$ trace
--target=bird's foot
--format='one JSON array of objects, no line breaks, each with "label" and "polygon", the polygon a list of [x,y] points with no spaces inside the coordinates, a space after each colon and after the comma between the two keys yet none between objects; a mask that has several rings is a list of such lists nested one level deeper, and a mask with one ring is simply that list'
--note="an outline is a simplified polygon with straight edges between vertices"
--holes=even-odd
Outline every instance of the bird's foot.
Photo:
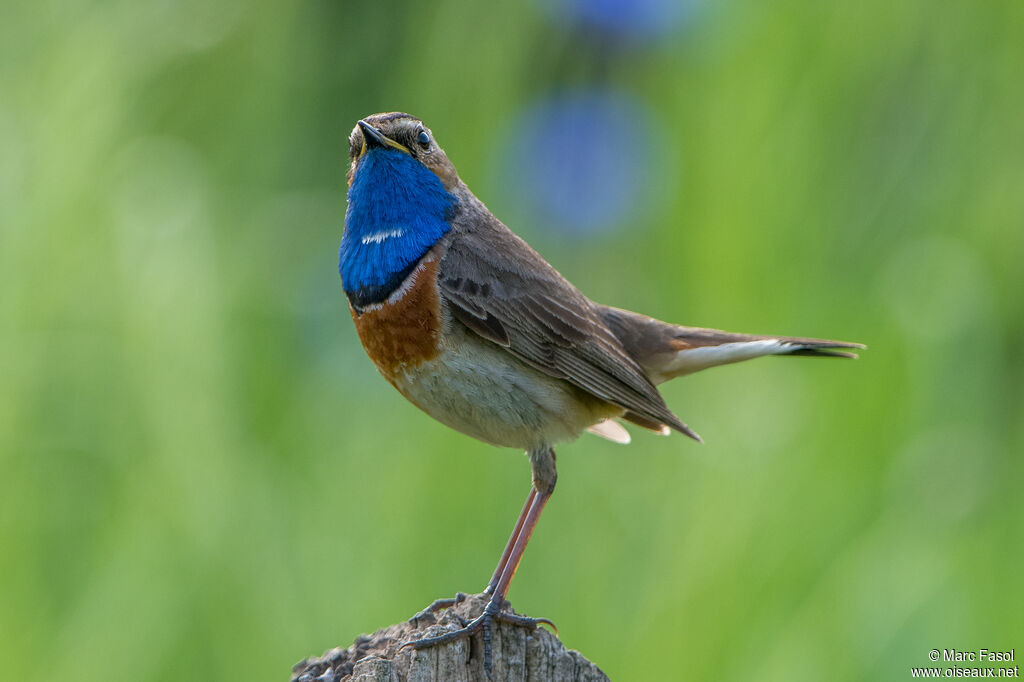
[{"label": "bird's foot", "polygon": [[[422,619],[429,615],[432,616],[438,611],[450,608],[461,603],[467,599],[469,595],[459,592],[452,598],[442,598],[434,600],[432,603],[409,619],[410,623],[417,624]],[[459,618],[465,626],[465,620],[459,617]]]},{"label": "bird's foot", "polygon": [[[465,624],[460,629],[447,632],[437,636],[408,641],[399,647],[399,651],[408,647],[421,650],[445,644],[460,639],[470,637],[482,631],[484,647],[484,666],[487,677],[491,679],[491,633],[495,621],[525,628],[531,632],[537,629],[538,625],[542,623],[549,625],[557,634],[557,628],[552,621],[545,618],[535,618],[519,615],[502,609],[507,603],[503,599],[500,603],[492,598],[487,604],[480,616]],[[437,600],[421,614],[430,612],[436,608],[444,608],[465,599],[466,595],[460,593],[455,599],[447,599]]]}]

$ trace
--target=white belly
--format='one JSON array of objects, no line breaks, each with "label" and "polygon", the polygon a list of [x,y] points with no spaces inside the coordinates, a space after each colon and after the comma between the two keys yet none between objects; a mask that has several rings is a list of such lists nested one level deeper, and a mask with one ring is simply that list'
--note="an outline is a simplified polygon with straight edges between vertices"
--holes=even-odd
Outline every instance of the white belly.
[{"label": "white belly", "polygon": [[564,381],[553,378],[520,361],[505,349],[481,338],[448,319],[441,353],[435,358],[410,369],[403,370],[395,377],[394,384],[408,399],[435,419],[461,432],[493,445],[530,449],[573,439],[588,427],[610,416],[621,414],[621,409],[598,400]]}]

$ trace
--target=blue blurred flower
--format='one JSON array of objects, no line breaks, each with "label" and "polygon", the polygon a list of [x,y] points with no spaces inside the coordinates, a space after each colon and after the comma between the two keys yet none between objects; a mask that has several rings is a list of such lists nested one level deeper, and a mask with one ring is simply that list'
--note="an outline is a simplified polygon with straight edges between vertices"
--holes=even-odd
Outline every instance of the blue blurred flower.
[{"label": "blue blurred flower", "polygon": [[541,5],[559,20],[572,27],[594,28],[609,36],[627,39],[649,39],[667,35],[693,16],[701,0],[541,0]]},{"label": "blue blurred flower", "polygon": [[623,93],[604,90],[580,90],[554,95],[525,110],[514,124],[512,134],[507,137],[513,147],[499,156],[508,164],[503,175],[517,198],[522,198],[526,211],[553,228],[572,233],[582,234],[607,230],[623,223],[631,213],[642,210],[644,201],[651,198],[645,190],[656,170],[651,135],[651,118],[645,104]]}]

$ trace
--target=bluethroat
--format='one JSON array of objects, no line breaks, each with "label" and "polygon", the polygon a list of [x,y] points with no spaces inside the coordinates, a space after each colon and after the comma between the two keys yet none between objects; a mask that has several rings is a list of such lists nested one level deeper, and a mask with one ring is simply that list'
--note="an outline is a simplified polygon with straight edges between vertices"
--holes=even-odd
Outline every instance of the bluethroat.
[{"label": "bluethroat", "polygon": [[[420,650],[483,630],[486,670],[490,671],[489,630],[494,619],[532,628],[542,621],[504,611],[506,592],[557,479],[554,446],[588,432],[622,444],[631,440],[623,421],[666,435],[673,429],[699,441],[699,437],[667,407],[656,386],[665,381],[711,367],[768,355],[856,357],[843,349],[863,348],[860,344],[808,338],[738,334],[711,329],[679,326],[591,301],[491,213],[460,179],[454,166],[423,121],[404,113],[379,113],[359,121],[351,134],[348,203],[338,265],[359,339],[381,374],[406,398],[437,421],[488,444],[526,450],[531,466],[533,486],[485,592],[490,597],[483,614],[460,630],[407,643]],[[453,603],[439,599],[437,607]]]}]

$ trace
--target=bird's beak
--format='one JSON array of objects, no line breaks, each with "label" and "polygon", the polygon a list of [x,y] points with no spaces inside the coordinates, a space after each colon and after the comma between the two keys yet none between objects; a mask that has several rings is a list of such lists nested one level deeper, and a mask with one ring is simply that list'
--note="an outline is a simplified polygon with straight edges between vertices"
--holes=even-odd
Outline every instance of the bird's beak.
[{"label": "bird's beak", "polygon": [[358,125],[361,129],[363,133],[363,145],[360,151],[359,157],[366,153],[367,150],[374,147],[393,148],[408,154],[411,153],[409,149],[403,145],[385,136],[376,128],[364,120],[359,120]]}]

